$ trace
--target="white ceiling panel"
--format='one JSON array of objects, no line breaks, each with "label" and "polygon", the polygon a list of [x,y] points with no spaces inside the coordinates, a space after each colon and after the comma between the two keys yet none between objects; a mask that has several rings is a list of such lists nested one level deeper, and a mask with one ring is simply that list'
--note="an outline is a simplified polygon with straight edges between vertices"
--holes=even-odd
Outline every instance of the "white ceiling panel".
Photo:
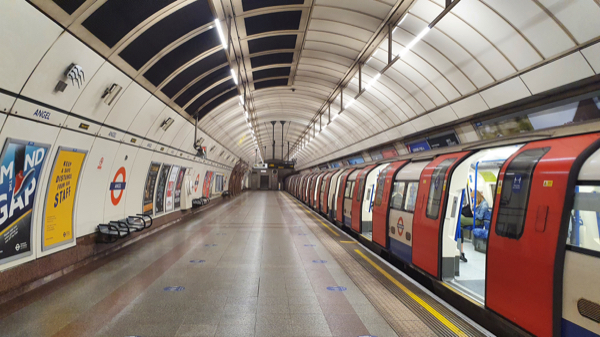
[{"label": "white ceiling panel", "polygon": [[490,108],[494,108],[532,95],[519,76],[494,86],[481,92],[480,94]]},{"label": "white ceiling panel", "polygon": [[539,93],[589,77],[595,75],[590,66],[580,52],[577,52],[564,57],[522,75],[521,77],[533,95]]},{"label": "white ceiling panel", "polygon": [[475,94],[456,102],[451,105],[452,109],[456,114],[460,118],[464,118],[489,109],[489,108],[485,102],[479,94]]},{"label": "white ceiling panel", "polygon": [[594,70],[596,74],[600,74],[600,43],[596,43],[596,44],[584,49],[581,51],[584,56],[589,64],[591,65]]}]

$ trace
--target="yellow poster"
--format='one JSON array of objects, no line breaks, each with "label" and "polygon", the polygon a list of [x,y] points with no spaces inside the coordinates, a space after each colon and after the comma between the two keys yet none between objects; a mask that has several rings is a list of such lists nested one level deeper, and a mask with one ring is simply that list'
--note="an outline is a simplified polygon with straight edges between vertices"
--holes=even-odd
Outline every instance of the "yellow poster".
[{"label": "yellow poster", "polygon": [[42,247],[44,250],[73,241],[73,212],[77,186],[82,166],[86,155],[86,151],[81,151],[70,149],[60,148],[57,154],[48,187],[48,192],[46,200],[42,235]]}]

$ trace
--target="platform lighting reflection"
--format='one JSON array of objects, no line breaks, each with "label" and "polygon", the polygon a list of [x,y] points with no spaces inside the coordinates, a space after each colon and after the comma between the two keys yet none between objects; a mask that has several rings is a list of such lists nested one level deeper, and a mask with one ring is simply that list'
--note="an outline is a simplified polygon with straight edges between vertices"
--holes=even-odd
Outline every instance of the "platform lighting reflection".
[{"label": "platform lighting reflection", "polygon": [[232,69],[230,69],[232,77],[234,81],[235,85],[238,85],[238,79],[234,70]]},{"label": "platform lighting reflection", "polygon": [[224,49],[227,49],[227,42],[225,38],[221,24],[219,19],[215,19],[215,21],[214,22],[216,27]]},{"label": "platform lighting reflection", "polygon": [[416,45],[416,43],[420,41],[431,29],[428,27],[426,27],[423,31],[416,36],[399,54],[399,57],[404,57],[408,51]]}]

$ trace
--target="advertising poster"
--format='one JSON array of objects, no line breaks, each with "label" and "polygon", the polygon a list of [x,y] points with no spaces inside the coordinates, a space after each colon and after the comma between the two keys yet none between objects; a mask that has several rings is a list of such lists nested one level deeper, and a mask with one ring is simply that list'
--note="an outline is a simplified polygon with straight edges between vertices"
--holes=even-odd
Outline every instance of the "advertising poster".
[{"label": "advertising poster", "polygon": [[184,178],[186,172],[186,168],[181,168],[181,169],[178,176],[175,189],[174,204],[174,208],[176,209],[180,208],[182,186]]},{"label": "advertising poster", "polygon": [[210,197],[210,189],[213,172],[211,171],[207,171],[205,175],[202,192],[202,195],[205,197]]},{"label": "advertising poster", "polygon": [[426,140],[423,139],[406,144],[407,147],[410,153],[414,153],[419,152],[431,150],[431,148]]},{"label": "advertising poster", "polygon": [[148,215],[152,215],[154,207],[154,192],[158,175],[161,165],[160,163],[152,162],[149,168],[145,184],[143,202],[143,214]]},{"label": "advertising poster", "polygon": [[6,263],[32,254],[31,245],[33,205],[41,172],[48,150],[50,146],[7,138],[3,150],[1,158],[2,163],[0,169],[0,263]]},{"label": "advertising poster", "polygon": [[166,206],[165,205],[166,211],[172,211],[173,209],[174,196],[175,186],[179,171],[180,167],[178,166],[173,166],[169,177],[168,184],[166,192],[166,198],[165,200]]},{"label": "advertising poster", "polygon": [[74,206],[80,174],[87,152],[88,151],[59,147],[50,178],[44,211],[42,234],[42,249],[43,251],[72,242],[74,241],[73,224],[73,216]]},{"label": "advertising poster", "polygon": [[161,169],[159,174],[158,183],[156,189],[155,210],[155,214],[163,213],[164,209],[164,203],[165,189],[170,170],[171,166],[164,164]]}]

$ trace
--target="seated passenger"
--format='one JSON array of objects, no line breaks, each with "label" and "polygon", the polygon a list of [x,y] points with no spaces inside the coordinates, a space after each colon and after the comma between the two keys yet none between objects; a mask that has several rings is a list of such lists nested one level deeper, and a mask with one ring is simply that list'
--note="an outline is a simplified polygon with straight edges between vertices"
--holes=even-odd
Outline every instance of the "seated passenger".
[{"label": "seated passenger", "polygon": [[[479,190],[477,193],[475,213],[474,216],[467,202],[461,212],[461,229],[465,227],[471,226],[471,231],[473,228],[473,222],[475,218],[475,226],[479,227],[483,226],[483,222],[486,211],[489,209],[489,205]],[[463,249],[464,242],[464,238],[461,234],[461,251],[460,260],[467,262]],[[473,198],[473,191],[471,194],[471,198]]]}]

